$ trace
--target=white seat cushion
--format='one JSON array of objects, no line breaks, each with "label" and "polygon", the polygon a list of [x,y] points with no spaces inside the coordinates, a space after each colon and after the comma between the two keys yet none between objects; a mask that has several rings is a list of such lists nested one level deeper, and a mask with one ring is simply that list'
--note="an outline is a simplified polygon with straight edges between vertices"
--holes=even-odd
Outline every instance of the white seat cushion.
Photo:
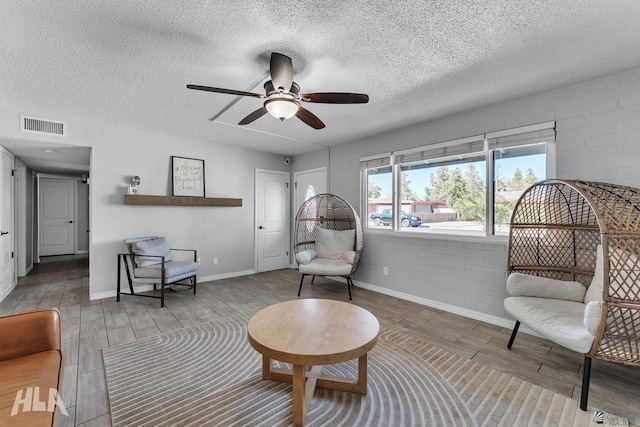
[{"label": "white seat cushion", "polygon": [[315,247],[318,258],[335,259],[339,259],[343,257],[346,251],[353,251],[355,239],[355,230],[334,230],[326,229],[316,226],[315,231],[316,238]]},{"label": "white seat cushion", "polygon": [[350,275],[353,266],[342,259],[333,259],[315,258],[307,264],[303,264],[299,265],[299,271],[303,274],[310,274],[324,276],[341,276]]},{"label": "white seat cushion", "polygon": [[585,305],[591,302],[603,301],[604,270],[603,261],[603,248],[601,244],[597,244],[597,252],[596,264],[594,274],[592,281],[587,290],[585,294],[584,301]]},{"label": "white seat cushion", "polygon": [[313,260],[317,256],[317,252],[315,250],[309,249],[311,250],[305,250],[297,253],[295,257],[298,264],[307,264]]},{"label": "white seat cushion", "polygon": [[584,319],[584,326],[591,334],[595,335],[600,324],[601,318],[603,301],[593,301],[586,304]]},{"label": "white seat cushion", "polygon": [[578,302],[546,298],[530,297],[507,297],[504,302],[505,310],[517,320],[542,336],[568,349],[581,353],[587,353],[591,348],[595,336],[584,327],[585,317],[585,304]]},{"label": "white seat cushion", "polygon": [[[197,263],[193,261],[173,261],[165,263],[165,280],[169,281],[181,276],[188,277],[191,275],[196,275],[197,269]],[[142,268],[135,268],[134,275],[138,278],[155,278],[159,279],[161,276],[161,264],[151,266]]]},{"label": "white seat cushion", "polygon": [[582,283],[573,281],[564,281],[525,274],[517,273],[511,273],[507,280],[507,292],[512,296],[525,296],[560,299],[579,302],[583,302],[587,288]]}]

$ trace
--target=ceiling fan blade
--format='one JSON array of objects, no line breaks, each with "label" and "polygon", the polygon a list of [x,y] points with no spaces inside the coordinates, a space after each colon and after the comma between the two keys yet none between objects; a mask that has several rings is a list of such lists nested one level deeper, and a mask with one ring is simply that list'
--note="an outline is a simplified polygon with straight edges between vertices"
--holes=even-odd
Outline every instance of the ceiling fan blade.
[{"label": "ceiling fan blade", "polygon": [[334,92],[326,92],[324,93],[312,93],[299,95],[301,100],[307,102],[319,103],[338,104],[343,104],[366,103],[369,101],[368,95],[364,94]]},{"label": "ceiling fan blade", "polygon": [[271,80],[275,89],[277,90],[281,88],[286,92],[290,90],[293,80],[293,67],[291,58],[285,55],[274,52],[272,52],[270,62],[270,68]]},{"label": "ceiling fan blade", "polygon": [[267,113],[267,109],[264,106],[251,113],[243,119],[237,124],[241,125],[245,125],[250,123],[261,117],[265,114]]},{"label": "ceiling fan blade", "polygon": [[187,85],[187,88],[197,90],[213,92],[233,95],[242,96],[248,96],[260,98],[265,98],[266,95],[249,92],[227,89],[214,87],[194,85]]},{"label": "ceiling fan blade", "polygon": [[325,127],[325,125],[319,118],[309,111],[302,107],[299,107],[298,112],[297,110],[296,116],[302,121],[315,129],[321,129]]}]

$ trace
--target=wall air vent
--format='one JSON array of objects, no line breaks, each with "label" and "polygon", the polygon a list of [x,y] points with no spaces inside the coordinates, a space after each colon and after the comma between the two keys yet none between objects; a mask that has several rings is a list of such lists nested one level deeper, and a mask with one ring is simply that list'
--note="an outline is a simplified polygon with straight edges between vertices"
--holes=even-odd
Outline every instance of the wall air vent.
[{"label": "wall air vent", "polygon": [[60,136],[66,136],[66,123],[62,122],[48,120],[39,118],[24,116],[20,115],[20,127],[21,131],[30,132],[43,133]]}]

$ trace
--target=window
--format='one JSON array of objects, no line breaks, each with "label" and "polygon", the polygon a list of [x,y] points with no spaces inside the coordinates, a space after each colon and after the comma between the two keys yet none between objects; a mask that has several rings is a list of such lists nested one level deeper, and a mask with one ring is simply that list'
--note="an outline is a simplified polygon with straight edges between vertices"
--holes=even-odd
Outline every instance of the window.
[{"label": "window", "polygon": [[417,233],[440,233],[484,236],[495,235],[507,235],[512,211],[521,194],[532,184],[554,174],[547,170],[548,158],[553,156],[552,145],[555,141],[555,121],[485,134],[362,159],[363,197],[367,205],[368,228]]}]

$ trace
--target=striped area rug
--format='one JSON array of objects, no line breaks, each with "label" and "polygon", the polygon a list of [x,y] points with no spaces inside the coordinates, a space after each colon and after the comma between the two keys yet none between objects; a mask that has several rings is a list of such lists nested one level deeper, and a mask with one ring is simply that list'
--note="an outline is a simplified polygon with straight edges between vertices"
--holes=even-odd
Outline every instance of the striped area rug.
[{"label": "striped area rug", "polygon": [[[103,353],[113,426],[291,426],[292,385],[261,379],[261,356],[248,344],[246,328],[248,317],[236,316],[174,331],[169,333],[106,349]],[[578,408],[578,402],[413,338],[392,329],[381,327],[379,342],[369,354],[367,396],[317,388],[304,424],[310,426],[583,426],[595,425],[592,411],[583,412]],[[350,362],[325,367],[325,372],[356,377],[356,362]]]}]

